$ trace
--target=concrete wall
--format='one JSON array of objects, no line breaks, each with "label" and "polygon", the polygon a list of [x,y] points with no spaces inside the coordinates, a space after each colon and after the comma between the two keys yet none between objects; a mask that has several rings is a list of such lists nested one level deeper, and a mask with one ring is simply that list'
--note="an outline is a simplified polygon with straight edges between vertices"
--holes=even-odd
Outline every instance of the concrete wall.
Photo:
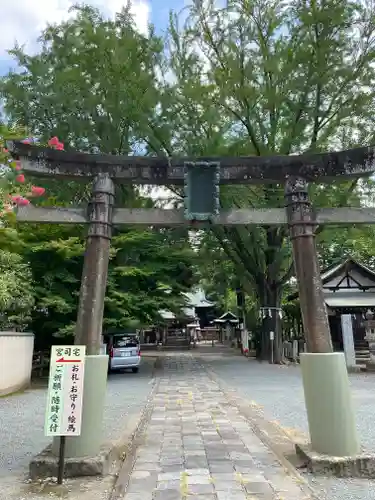
[{"label": "concrete wall", "polygon": [[28,386],[30,382],[32,366],[34,339],[34,335],[28,332],[0,332],[0,396],[8,394],[22,389]]}]

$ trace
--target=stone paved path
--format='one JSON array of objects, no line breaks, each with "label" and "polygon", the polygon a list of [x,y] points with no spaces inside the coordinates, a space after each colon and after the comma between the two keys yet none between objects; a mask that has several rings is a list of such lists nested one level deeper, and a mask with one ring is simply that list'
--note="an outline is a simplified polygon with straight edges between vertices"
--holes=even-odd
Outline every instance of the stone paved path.
[{"label": "stone paved path", "polygon": [[282,466],[254,433],[248,423],[235,407],[230,404],[215,382],[211,381],[199,361],[188,354],[168,357],[164,359],[164,371],[153,399],[151,418],[136,454],[135,461],[123,500],[249,500],[253,499],[274,500],[306,500],[312,498],[302,490],[297,478],[287,474]]},{"label": "stone paved path", "polygon": [[[196,349],[198,355],[204,365],[215,372],[227,390],[234,390],[245,400],[257,403],[263,410],[264,417],[270,421],[276,421],[286,430],[293,434],[303,432],[307,434],[308,426],[304,400],[300,366],[289,367],[262,363],[236,355],[232,351],[217,345],[214,349],[202,348]],[[349,375],[357,418],[357,424],[362,446],[370,452],[375,452],[375,427],[374,423],[375,405],[375,373],[356,373]],[[375,480],[348,478],[327,477],[302,473],[318,493],[319,500],[375,500]]]}]

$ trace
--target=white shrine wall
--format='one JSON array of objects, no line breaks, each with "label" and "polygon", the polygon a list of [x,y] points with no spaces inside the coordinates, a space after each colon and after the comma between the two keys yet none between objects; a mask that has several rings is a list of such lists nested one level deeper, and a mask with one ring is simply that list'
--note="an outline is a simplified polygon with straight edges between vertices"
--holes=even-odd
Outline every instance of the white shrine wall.
[{"label": "white shrine wall", "polygon": [[0,396],[15,392],[25,388],[30,384],[31,377],[34,341],[34,335],[29,332],[0,332]]}]

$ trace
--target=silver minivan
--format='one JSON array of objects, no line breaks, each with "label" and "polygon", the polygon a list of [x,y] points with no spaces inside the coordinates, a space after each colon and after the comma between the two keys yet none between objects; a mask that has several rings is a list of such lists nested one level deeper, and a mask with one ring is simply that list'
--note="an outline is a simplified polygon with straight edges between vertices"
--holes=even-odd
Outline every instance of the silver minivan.
[{"label": "silver minivan", "polygon": [[133,373],[138,372],[141,361],[141,353],[139,340],[136,335],[127,333],[117,333],[113,334],[104,335],[104,341],[107,346],[107,352],[109,356],[109,371],[131,369]]}]

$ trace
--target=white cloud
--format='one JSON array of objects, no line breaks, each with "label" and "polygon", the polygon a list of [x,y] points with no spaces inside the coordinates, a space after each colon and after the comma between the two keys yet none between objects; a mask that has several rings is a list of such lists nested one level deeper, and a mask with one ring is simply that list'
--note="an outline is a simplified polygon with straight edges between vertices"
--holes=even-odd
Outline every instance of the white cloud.
[{"label": "white cloud", "polygon": [[[147,34],[148,30],[148,24],[150,16],[151,10],[150,4],[145,0],[132,0],[131,5],[131,12],[133,16],[138,29],[142,34]],[[115,13],[120,11],[126,3],[124,0],[94,0],[91,2],[100,8],[104,5],[106,10],[112,15]]]},{"label": "white cloud", "polygon": [[[7,50],[11,49],[16,41],[21,45],[25,44],[28,51],[34,51],[37,47],[37,39],[42,29],[49,23],[59,22],[69,17],[68,10],[77,2],[73,0],[12,0],[2,5],[1,12],[0,49],[0,61],[4,62],[8,59]],[[132,13],[139,31],[146,34],[151,8],[147,0],[132,0]],[[113,17],[115,13],[120,11],[122,7],[126,5],[126,0],[86,0],[86,3],[99,8],[104,13],[109,16]]]}]

